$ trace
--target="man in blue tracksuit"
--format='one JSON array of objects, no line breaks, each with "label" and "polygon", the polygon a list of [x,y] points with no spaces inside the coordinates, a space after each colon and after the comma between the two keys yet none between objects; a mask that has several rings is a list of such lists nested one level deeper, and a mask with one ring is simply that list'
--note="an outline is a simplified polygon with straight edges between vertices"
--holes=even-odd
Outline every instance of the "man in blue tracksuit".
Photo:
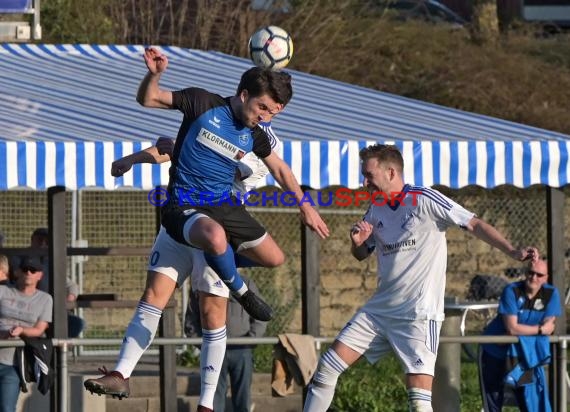
[{"label": "man in blue tracksuit", "polygon": [[[556,288],[547,283],[548,279],[548,268],[546,260],[537,260],[529,263],[524,280],[512,283],[505,287],[499,301],[498,316],[486,327],[484,335],[512,335],[523,336],[550,335],[554,332],[556,317],[561,315],[561,306],[560,295]],[[483,391],[483,405],[486,412],[500,412],[503,404],[505,379],[515,365],[507,366],[507,358],[511,358],[516,350],[516,345],[484,344],[482,348],[481,369],[481,383]],[[519,408],[523,411],[543,411],[543,407],[537,407],[529,396],[529,388],[524,385],[540,385],[536,377],[542,375],[538,373],[530,377],[528,381],[520,380],[521,375],[513,382],[513,374],[509,375],[512,384],[515,384],[515,394]],[[517,343],[521,355],[523,350],[532,351],[531,345],[525,340],[524,348]],[[546,394],[546,386],[542,385],[543,395]],[[528,369],[522,362],[519,368]],[[541,356],[546,362],[550,356]],[[544,339],[538,339],[536,345],[540,344]],[[541,368],[540,363],[531,366]]]}]

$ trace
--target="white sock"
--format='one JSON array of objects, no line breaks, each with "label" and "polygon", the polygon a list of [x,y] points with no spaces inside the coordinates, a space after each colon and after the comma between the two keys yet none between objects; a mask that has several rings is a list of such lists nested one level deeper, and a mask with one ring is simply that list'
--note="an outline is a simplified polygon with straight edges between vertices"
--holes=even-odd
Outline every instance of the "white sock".
[{"label": "white sock", "polygon": [[145,351],[151,344],[157,330],[162,313],[160,309],[143,301],[140,301],[130,322],[125,333],[118,360],[114,370],[120,372],[124,378],[129,378],[141,357]]},{"label": "white sock", "polygon": [[217,385],[226,350],[226,326],[212,330],[202,329],[202,343],[200,355],[200,374],[201,382],[200,397],[198,404],[208,408],[213,409],[213,403]]},{"label": "white sock", "polygon": [[238,296],[242,296],[249,290],[246,284],[244,283],[241,288],[239,288],[236,292],[236,293]]},{"label": "white sock", "polygon": [[432,405],[432,392],[428,390],[419,388],[410,388],[406,391],[408,392],[408,396],[409,412],[433,412]]},{"label": "white sock", "polygon": [[306,412],[326,412],[329,408],[332,402],[338,378],[342,372],[343,372],[349,367],[338,355],[334,350],[328,349],[321,357],[317,370],[309,387],[303,411]]}]

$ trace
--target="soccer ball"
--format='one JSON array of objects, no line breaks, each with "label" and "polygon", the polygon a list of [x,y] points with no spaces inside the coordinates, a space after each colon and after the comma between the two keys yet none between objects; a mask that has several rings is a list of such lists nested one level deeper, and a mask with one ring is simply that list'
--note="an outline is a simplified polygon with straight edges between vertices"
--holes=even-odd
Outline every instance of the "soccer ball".
[{"label": "soccer ball", "polygon": [[288,32],[281,28],[276,26],[267,26],[261,28],[254,33],[249,40],[248,46],[251,59],[255,65],[264,68],[268,68],[274,70],[280,69],[286,66],[292,58],[293,50],[293,43],[291,37]]}]

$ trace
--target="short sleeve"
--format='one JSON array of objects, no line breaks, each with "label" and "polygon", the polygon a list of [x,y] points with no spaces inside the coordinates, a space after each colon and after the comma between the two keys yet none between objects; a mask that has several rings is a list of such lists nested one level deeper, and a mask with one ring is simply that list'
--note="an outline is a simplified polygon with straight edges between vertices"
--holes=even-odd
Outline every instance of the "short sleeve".
[{"label": "short sleeve", "polygon": [[52,297],[48,293],[44,293],[44,300],[45,298],[44,304],[43,304],[41,309],[42,311],[39,317],[38,316],[38,321],[44,321],[50,323],[52,322],[53,317],[53,301]]},{"label": "short sleeve", "polygon": [[518,310],[517,301],[514,289],[511,285],[504,288],[499,301],[498,313],[502,315],[518,315]]},{"label": "short sleeve", "polygon": [[272,150],[269,138],[265,131],[261,128],[257,126],[253,131],[254,142],[252,150],[257,157],[263,159],[267,157],[271,154]]},{"label": "short sleeve", "polygon": [[195,117],[204,112],[210,107],[212,101],[220,98],[220,97],[200,88],[193,87],[172,92],[173,107],[181,112],[186,116],[191,117]]},{"label": "short sleeve", "polygon": [[427,188],[421,188],[421,190],[417,191],[418,199],[421,199],[422,203],[429,214],[441,224],[441,225],[446,226],[456,225],[462,227],[466,227],[475,215],[473,212],[467,210],[462,206],[436,190]]}]

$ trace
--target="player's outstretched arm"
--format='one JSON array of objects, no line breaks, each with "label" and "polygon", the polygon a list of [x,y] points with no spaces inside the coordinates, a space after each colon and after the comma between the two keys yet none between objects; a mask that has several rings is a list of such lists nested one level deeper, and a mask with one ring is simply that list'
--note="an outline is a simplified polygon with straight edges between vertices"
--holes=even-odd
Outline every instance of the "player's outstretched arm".
[{"label": "player's outstretched arm", "polygon": [[323,239],[329,236],[330,232],[326,224],[322,219],[319,213],[307,202],[301,202],[304,195],[297,181],[288,165],[272,151],[270,155],[262,159],[277,182],[286,190],[294,193],[299,206],[300,212],[304,223],[319,235]]},{"label": "player's outstretched arm", "polygon": [[172,108],[172,91],[161,90],[159,86],[160,75],[165,71],[168,65],[168,60],[166,56],[161,53],[158,49],[151,47],[144,50],[144,57],[145,63],[149,71],[142,80],[137,93],[137,102],[145,107],[171,109]]},{"label": "player's outstretched arm", "polygon": [[534,247],[530,247],[530,246],[519,249],[517,249],[495,228],[481,219],[473,217],[466,228],[469,231],[476,237],[501,251],[514,259],[521,261],[530,260],[535,261],[539,259],[539,251]]},{"label": "player's outstretched arm", "polygon": [[112,164],[111,173],[114,177],[119,177],[131,169],[132,165],[136,164],[145,163],[160,164],[170,160],[174,143],[172,139],[160,137],[154,146],[126,156],[113,162]]}]

